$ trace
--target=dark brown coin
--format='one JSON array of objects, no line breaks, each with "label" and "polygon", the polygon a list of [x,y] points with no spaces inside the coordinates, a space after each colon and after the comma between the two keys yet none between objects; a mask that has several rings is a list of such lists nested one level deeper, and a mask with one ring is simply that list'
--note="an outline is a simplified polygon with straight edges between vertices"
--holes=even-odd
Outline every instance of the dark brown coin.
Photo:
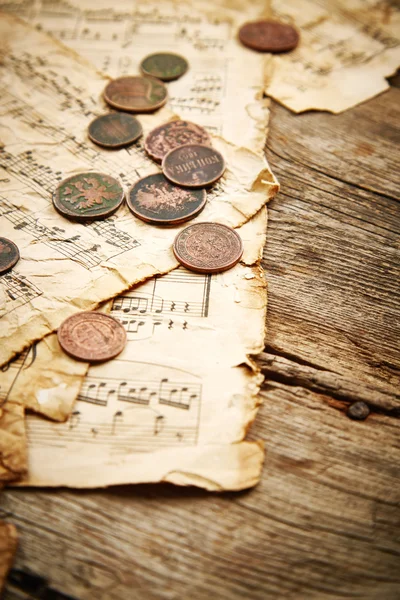
[{"label": "dark brown coin", "polygon": [[243,246],[240,236],[231,228],[222,224],[212,223],[198,223],[189,226],[179,233],[174,242],[173,250],[177,259],[182,265],[191,270],[202,273],[215,273],[227,270],[235,265],[241,258],[243,251]]},{"label": "dark brown coin", "polygon": [[112,177],[105,174],[88,172],[75,175],[64,180],[59,184],[53,196],[53,203],[58,212],[69,219],[77,221],[92,221],[98,219],[102,219],[114,213],[122,203],[124,198],[124,190],[118,181]]},{"label": "dark brown coin", "polygon": [[143,74],[152,76],[164,81],[171,81],[179,78],[188,70],[188,63],[185,58],[177,54],[171,53],[162,53],[155,53],[148,56],[142,61],[140,67]]},{"label": "dark brown coin", "polygon": [[104,91],[104,97],[107,103],[113,107],[123,111],[140,113],[151,112],[159,108],[165,104],[168,96],[166,87],[164,83],[156,78],[135,76],[127,76],[118,78],[110,82],[106,87]]},{"label": "dark brown coin", "polygon": [[8,239],[0,236],[0,275],[10,270],[19,260],[20,256],[18,248],[15,243]]},{"label": "dark brown coin", "polygon": [[57,333],[59,344],[64,351],[75,359],[90,362],[102,362],[113,358],[119,354],[124,348],[126,343],[126,333],[124,328],[120,322],[108,315],[96,312],[80,312],[69,317],[62,323]]},{"label": "dark brown coin", "polygon": [[132,186],[129,191],[127,197],[127,202],[128,206],[134,215],[147,222],[158,225],[176,225],[191,219],[201,212],[206,203],[206,192],[204,189],[196,190],[182,188],[171,183],[165,178],[163,174],[154,174],[141,179]]},{"label": "dark brown coin", "polygon": [[219,179],[223,174],[225,170],[225,162],[223,156],[216,150],[208,146],[196,144],[188,144],[172,150],[165,156],[162,162],[162,169],[165,176],[174,183],[187,187],[202,187],[210,185]]},{"label": "dark brown coin", "polygon": [[146,138],[144,146],[146,151],[153,160],[160,163],[166,154],[170,151],[182,145],[191,144],[211,145],[211,140],[207,131],[198,125],[187,121],[179,120],[175,120],[152,130]]},{"label": "dark brown coin", "polygon": [[105,148],[119,148],[130,144],[136,141],[143,133],[142,127],[139,121],[132,115],[124,113],[110,113],[98,117],[91,122],[88,129],[88,135],[93,142]]},{"label": "dark brown coin", "polygon": [[290,25],[270,20],[261,20],[246,23],[239,29],[239,39],[244,45],[255,50],[264,52],[277,53],[286,52],[293,49],[298,45],[299,39],[299,34],[297,30]]}]

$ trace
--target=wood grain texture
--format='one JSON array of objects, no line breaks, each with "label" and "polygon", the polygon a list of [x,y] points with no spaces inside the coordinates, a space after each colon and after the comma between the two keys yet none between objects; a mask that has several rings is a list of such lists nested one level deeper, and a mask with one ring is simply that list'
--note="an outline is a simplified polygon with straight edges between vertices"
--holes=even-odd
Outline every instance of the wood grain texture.
[{"label": "wood grain texture", "polygon": [[[9,490],[1,494],[2,516],[19,527],[20,543],[16,564],[7,586],[5,600],[76,598],[80,600],[177,600],[181,598],[239,600],[398,600],[400,596],[399,384],[400,356],[398,345],[399,329],[399,168],[395,165],[398,137],[400,88],[391,91],[338,116],[310,112],[296,117],[278,105],[273,106],[267,155],[283,189],[270,206],[268,239],[263,259],[269,282],[268,335],[260,364],[267,378],[262,391],[264,402],[249,437],[266,441],[267,455],[262,483],[248,492],[213,495],[194,489],[181,489],[166,485],[120,487],[99,491]],[[361,399],[368,403],[372,412],[365,422],[353,422],[344,413],[350,402]]]}]

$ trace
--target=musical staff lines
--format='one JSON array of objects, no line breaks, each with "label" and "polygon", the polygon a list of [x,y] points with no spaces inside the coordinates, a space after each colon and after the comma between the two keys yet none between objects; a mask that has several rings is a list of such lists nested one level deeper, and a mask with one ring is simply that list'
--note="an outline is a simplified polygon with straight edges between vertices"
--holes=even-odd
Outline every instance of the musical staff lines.
[{"label": "musical staff lines", "polygon": [[36,349],[37,343],[34,344],[19,354],[8,363],[0,368],[0,374],[9,372],[11,376],[6,378],[6,386],[3,382],[3,377],[0,378],[0,406],[6,402],[22,370],[30,367],[36,359]]},{"label": "musical staff lines", "polygon": [[[81,445],[94,444],[108,448],[109,453],[149,452],[164,447],[196,445],[199,433],[202,386],[200,379],[189,373],[182,377],[183,371],[159,365],[160,376],[147,380],[139,375],[146,369],[147,363],[128,362],[116,360],[116,369],[125,372],[133,371],[140,376],[129,379],[122,379],[118,377],[100,377],[88,374],[84,382],[73,412],[65,423],[44,422],[39,419],[30,419],[28,429],[29,444],[41,446],[46,445],[62,447],[75,442]],[[168,370],[170,377],[165,376]]]},{"label": "musical staff lines", "polygon": [[100,380],[88,374],[82,386],[78,400],[106,408],[111,400],[144,406],[163,404],[179,409],[189,411],[194,405],[199,403],[201,395],[201,385],[197,383],[180,382],[172,381],[164,377],[157,381],[146,381],[135,379],[122,380],[107,378]]},{"label": "musical staff lines", "polygon": [[[65,230],[59,227],[48,227],[40,223],[39,219],[21,212],[4,198],[0,196],[0,216],[4,216],[8,221],[12,223],[15,229],[23,229],[31,235],[35,240],[43,242],[47,246],[58,253],[77,262],[89,270],[97,266],[106,258],[103,253],[99,253],[100,245],[82,240],[79,234],[67,238]],[[110,258],[141,245],[128,234],[117,229],[113,220],[109,219],[103,222],[84,225],[88,230],[101,237],[102,241],[111,246],[111,253],[107,258]]]},{"label": "musical staff lines", "polygon": [[[111,311],[114,317],[119,318],[129,315],[150,315],[155,316],[163,314],[170,315],[178,315],[188,317],[207,317],[209,308],[211,279],[211,275],[205,275],[189,272],[183,269],[178,269],[162,276],[156,276],[153,280],[151,293],[138,290],[133,290],[124,295],[114,299]],[[197,285],[198,289],[191,290],[191,297],[186,300],[168,298],[170,284],[178,284],[185,286]],[[156,293],[160,290],[160,294]]]},{"label": "musical staff lines", "polygon": [[0,319],[9,314],[21,306],[30,302],[44,293],[24,276],[18,274],[16,271],[12,270],[7,273],[0,276],[0,286],[2,286],[7,300],[6,306],[7,310],[0,316]]}]

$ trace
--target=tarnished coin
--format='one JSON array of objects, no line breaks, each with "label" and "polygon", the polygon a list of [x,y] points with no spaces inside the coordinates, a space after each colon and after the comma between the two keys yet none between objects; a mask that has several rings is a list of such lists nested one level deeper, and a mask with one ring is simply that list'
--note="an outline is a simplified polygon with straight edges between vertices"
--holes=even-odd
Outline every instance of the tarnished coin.
[{"label": "tarnished coin", "polygon": [[161,52],[152,54],[143,59],[140,66],[141,70],[144,75],[149,75],[157,78],[163,81],[171,81],[179,78],[188,70],[188,63],[184,57],[174,53]]},{"label": "tarnished coin", "polygon": [[0,275],[10,270],[19,260],[20,256],[18,248],[15,243],[8,239],[0,236]]},{"label": "tarnished coin", "polygon": [[270,20],[261,20],[246,23],[239,29],[239,39],[244,45],[255,50],[264,52],[277,53],[286,52],[293,49],[298,45],[299,39],[299,33],[295,28],[287,24]]},{"label": "tarnished coin", "polygon": [[166,87],[164,83],[156,78],[135,76],[127,76],[118,78],[110,82],[106,87],[104,91],[104,97],[107,103],[113,107],[122,111],[142,113],[151,112],[159,108],[165,104],[168,96]]},{"label": "tarnished coin", "polygon": [[80,312],[69,317],[62,323],[57,333],[59,343],[62,349],[68,354],[76,359],[89,362],[102,362],[114,358],[124,349],[127,336],[124,328],[121,323],[111,316],[102,313],[94,312]]},{"label": "tarnished coin", "polygon": [[206,192],[204,189],[196,190],[182,188],[171,183],[165,178],[163,174],[154,174],[141,179],[132,186],[129,191],[127,197],[127,202],[128,206],[134,215],[147,222],[158,225],[176,225],[191,219],[201,212],[206,203]]},{"label": "tarnished coin", "polygon": [[95,118],[90,124],[88,130],[88,135],[93,142],[105,148],[119,148],[130,144],[136,141],[143,133],[142,127],[139,121],[132,115],[124,113],[109,113]]},{"label": "tarnished coin", "polygon": [[202,187],[210,185],[219,179],[223,174],[225,170],[225,162],[223,156],[216,150],[208,146],[196,144],[188,144],[172,150],[165,156],[162,162],[162,169],[165,176],[174,183],[187,187]]},{"label": "tarnished coin", "polygon": [[187,121],[180,120],[176,120],[160,126],[151,131],[146,138],[144,145],[146,151],[153,160],[160,163],[166,154],[170,151],[182,145],[193,144],[211,145],[211,140],[207,131],[198,125]]},{"label": "tarnished coin", "polygon": [[182,265],[191,270],[202,273],[215,273],[227,270],[235,265],[241,258],[243,251],[243,246],[240,236],[231,228],[221,224],[204,222],[191,225],[187,227],[176,236],[174,243],[173,250],[177,259]]},{"label": "tarnished coin", "polygon": [[124,198],[124,190],[118,181],[112,177],[105,174],[88,172],[75,175],[64,180],[59,184],[53,196],[53,203],[58,212],[69,219],[77,221],[90,221],[98,219],[102,219],[114,213],[122,203]]}]

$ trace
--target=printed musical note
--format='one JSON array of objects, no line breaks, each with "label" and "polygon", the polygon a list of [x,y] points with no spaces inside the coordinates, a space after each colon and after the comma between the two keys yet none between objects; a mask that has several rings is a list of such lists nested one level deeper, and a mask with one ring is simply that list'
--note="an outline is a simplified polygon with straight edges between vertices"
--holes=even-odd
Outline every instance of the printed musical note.
[{"label": "printed musical note", "polygon": [[3,287],[7,300],[4,312],[1,313],[0,319],[4,318],[7,315],[21,306],[32,301],[43,293],[38,287],[31,282],[24,276],[20,275],[17,271],[12,270],[7,273],[0,276],[0,287]]}]

